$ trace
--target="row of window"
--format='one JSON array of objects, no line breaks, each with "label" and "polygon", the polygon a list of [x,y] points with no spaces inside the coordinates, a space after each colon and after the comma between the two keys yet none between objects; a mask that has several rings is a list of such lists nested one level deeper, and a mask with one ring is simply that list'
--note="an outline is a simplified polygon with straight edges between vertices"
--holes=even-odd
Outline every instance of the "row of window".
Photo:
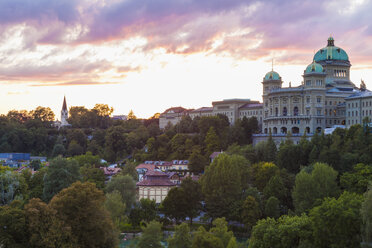
[{"label": "row of window", "polygon": [[[365,101],[367,102],[362,102],[362,107],[368,107],[372,106],[372,101]],[[353,103],[348,103],[348,107],[350,108],[350,107],[354,108],[355,106],[357,109],[358,105],[358,102],[351,102]]]},{"label": "row of window", "polygon": [[[372,110],[362,110],[362,114],[363,118],[365,116],[371,116],[372,114]],[[348,111],[348,117],[351,117],[358,116],[358,111]]]},{"label": "row of window", "polygon": [[334,70],[334,77],[346,77],[347,75],[347,71],[345,70]]},{"label": "row of window", "polygon": [[[314,87],[315,86],[322,86],[323,84],[323,80],[319,79],[318,79],[316,80],[315,81]],[[306,86],[312,86],[313,83],[312,80],[306,80]]]},{"label": "row of window", "polygon": [[258,115],[258,114],[262,115],[262,109],[261,111],[255,110],[250,111],[240,112],[240,114],[238,115],[243,116],[247,116]]}]

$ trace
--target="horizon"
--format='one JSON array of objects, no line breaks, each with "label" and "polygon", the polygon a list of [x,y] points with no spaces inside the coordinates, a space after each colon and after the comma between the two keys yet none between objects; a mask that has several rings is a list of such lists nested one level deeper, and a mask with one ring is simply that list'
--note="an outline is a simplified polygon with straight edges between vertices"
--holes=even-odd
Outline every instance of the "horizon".
[{"label": "horizon", "polygon": [[330,34],[334,37],[336,46],[343,48],[348,53],[351,64],[351,80],[357,86],[364,80],[368,88],[372,88],[372,48],[371,44],[372,36],[369,13],[372,8],[372,1],[367,0],[349,1],[244,1],[240,0],[215,2],[210,0],[185,2],[157,0],[149,2],[141,0],[135,1],[92,1],[82,0],[74,1],[62,0],[58,1],[36,0],[31,3],[25,0],[13,1],[8,0],[0,2],[0,62],[0,84],[2,89],[0,93],[0,114],[5,114],[10,110],[31,110],[39,106],[50,107],[59,120],[64,94],[69,106],[84,106],[90,110],[97,103],[107,104],[115,109],[113,115],[127,115],[131,109],[138,118],[148,118],[171,107],[198,108],[211,106],[212,102],[232,98],[247,98],[262,102],[262,78],[271,68],[274,59],[274,70],[280,74],[286,87],[291,81],[292,87],[302,83],[302,75],[307,65],[312,62],[314,53],[325,46]]}]

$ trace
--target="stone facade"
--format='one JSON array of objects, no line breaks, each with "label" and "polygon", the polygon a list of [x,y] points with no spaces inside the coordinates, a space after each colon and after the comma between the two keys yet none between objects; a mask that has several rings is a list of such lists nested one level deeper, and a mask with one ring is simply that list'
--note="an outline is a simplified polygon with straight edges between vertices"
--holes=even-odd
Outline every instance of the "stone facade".
[{"label": "stone facade", "polygon": [[314,57],[313,62],[305,70],[303,76],[303,81],[300,86],[292,87],[282,88],[282,80],[278,73],[272,71],[266,74],[263,80],[263,100],[264,104],[263,133],[281,134],[285,134],[290,131],[293,134],[298,134],[320,132],[335,125],[346,125],[346,108],[345,99],[354,94],[358,93],[359,89],[350,81],[350,69],[351,65],[348,59],[347,53],[340,48],[334,46],[334,41],[331,36],[328,40],[327,47],[319,50]]},{"label": "stone facade", "polygon": [[365,91],[360,92],[353,95],[347,98],[346,99],[346,126],[349,127],[352,125],[357,124],[363,124],[364,119],[368,117],[368,121],[370,124],[372,117],[372,92],[370,91],[365,90]]}]

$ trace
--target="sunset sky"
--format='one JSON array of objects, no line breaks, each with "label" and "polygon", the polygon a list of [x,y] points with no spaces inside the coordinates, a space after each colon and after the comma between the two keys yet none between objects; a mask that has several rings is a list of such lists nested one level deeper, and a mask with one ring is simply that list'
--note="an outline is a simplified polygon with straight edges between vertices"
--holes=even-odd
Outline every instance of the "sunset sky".
[{"label": "sunset sky", "polygon": [[5,114],[12,109],[24,109],[31,110],[38,106],[51,107],[59,119],[63,96],[66,95],[68,106],[85,106],[90,109],[97,103],[105,103],[115,108],[114,114],[127,114],[131,108],[138,117],[147,117],[173,106],[192,108],[211,106],[212,101],[230,98],[248,98],[262,101],[262,78],[270,69],[274,58],[274,70],[280,74],[286,87],[290,81],[295,86],[301,84],[303,71],[312,60],[314,52],[325,46],[327,38],[331,35],[335,38],[335,45],[344,49],[348,54],[352,64],[351,79],[358,87],[362,78],[372,90],[372,0],[298,0],[264,0],[260,1],[240,0],[0,0],[0,114]]}]

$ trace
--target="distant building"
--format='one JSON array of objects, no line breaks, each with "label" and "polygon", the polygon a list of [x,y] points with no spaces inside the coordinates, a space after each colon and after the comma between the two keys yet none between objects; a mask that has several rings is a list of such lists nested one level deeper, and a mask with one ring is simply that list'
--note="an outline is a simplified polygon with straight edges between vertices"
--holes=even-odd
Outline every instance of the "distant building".
[{"label": "distant building", "polygon": [[100,167],[101,170],[103,170],[105,177],[105,181],[107,182],[111,180],[113,176],[114,176],[119,173],[120,173],[121,169],[122,168],[116,167]]},{"label": "distant building", "polygon": [[64,98],[61,113],[61,119],[59,122],[58,120],[54,122],[53,126],[59,128],[63,127],[67,127],[71,126],[67,121],[69,116],[67,106],[66,99],[65,95]]},{"label": "distant building", "polygon": [[158,204],[159,204],[164,200],[171,188],[176,186],[176,184],[172,182],[167,174],[162,172],[156,171],[148,171],[145,175],[143,180],[137,183],[138,189],[138,194],[139,200],[144,199],[156,200],[154,201]]},{"label": "distant building", "polygon": [[68,126],[70,125],[67,120],[68,118],[68,111],[66,101],[66,97],[64,97],[63,104],[61,112],[61,127]]},{"label": "distant building", "polygon": [[366,90],[359,92],[350,96],[346,99],[346,107],[347,111],[346,116],[346,126],[349,127],[352,125],[357,124],[363,124],[363,120],[367,117],[369,120],[369,122],[371,122],[372,116],[372,92],[367,90]]},{"label": "distant building", "polygon": [[288,87],[283,87],[283,81],[280,75],[273,69],[263,76],[262,85],[263,92],[262,99],[263,103],[246,99],[229,99],[213,102],[211,107],[204,107],[194,110],[186,110],[180,107],[178,112],[174,111],[174,116],[168,116],[172,109],[169,109],[160,116],[161,129],[169,122],[174,125],[179,122],[184,115],[189,115],[191,118],[224,114],[232,125],[238,119],[256,117],[259,124],[260,134],[253,134],[253,144],[267,139],[270,133],[277,144],[286,138],[287,134],[291,133],[294,140],[298,142],[304,133],[310,138],[315,133],[322,132],[326,129],[341,126],[349,127],[354,124],[362,124],[364,118],[372,119],[372,92],[368,91],[363,81],[359,89],[350,79],[350,71],[351,65],[348,54],[342,48],[335,46],[335,41],[333,37],[329,37],[326,46],[318,50],[312,59],[311,63],[306,67],[302,76],[303,80],[300,85],[292,87],[291,82]]},{"label": "distant building", "polygon": [[176,125],[180,120],[181,122],[182,117],[189,114],[188,113],[192,110],[188,110],[182,107],[172,107],[163,112],[159,117],[159,127],[160,129],[164,129],[168,124],[169,123],[173,125]]},{"label": "distant building", "polygon": [[114,115],[112,118],[112,120],[121,120],[125,121],[129,118],[128,117],[127,115]]}]

